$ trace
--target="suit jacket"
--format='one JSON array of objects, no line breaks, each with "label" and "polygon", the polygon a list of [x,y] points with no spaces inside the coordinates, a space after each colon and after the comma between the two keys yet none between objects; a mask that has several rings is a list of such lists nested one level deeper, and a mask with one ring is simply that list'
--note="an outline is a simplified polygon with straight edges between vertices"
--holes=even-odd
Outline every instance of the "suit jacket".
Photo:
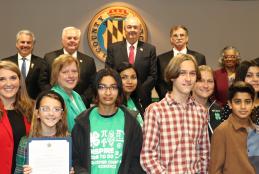
[{"label": "suit jacket", "polygon": [[225,68],[220,68],[222,69],[215,70],[213,74],[214,75],[215,87],[214,94],[217,101],[221,106],[225,105],[227,102],[228,88],[229,86],[227,70],[226,72]]},{"label": "suit jacket", "polygon": [[[170,61],[174,56],[174,51],[172,50],[158,56],[157,65],[158,77],[157,82],[155,88],[159,96],[160,100],[165,97],[165,94],[173,88],[164,80],[164,73],[165,69],[169,63]],[[195,51],[191,50],[187,48],[187,54],[194,56],[199,66],[200,65],[206,65],[206,60],[204,55]]]},{"label": "suit jacket", "polygon": [[[46,62],[41,58],[32,54],[31,59],[29,70],[25,80],[27,91],[29,95],[32,99],[36,99],[36,98],[40,92],[44,90],[44,83],[45,85],[48,81],[48,79],[44,77],[44,75],[48,70],[48,68]],[[18,65],[18,54],[9,57],[2,60],[7,60],[13,62]]]},{"label": "suit jacket", "polygon": [[[156,64],[157,62],[156,53],[156,49],[153,45],[140,41],[138,41],[136,57],[135,58],[134,66],[136,67],[138,75],[138,82],[140,82],[143,92],[144,90],[145,95],[142,97],[143,101],[144,108],[149,104],[151,103],[151,92],[155,84],[157,77],[157,68]],[[121,63],[125,61],[127,62],[129,61],[127,51],[126,41],[122,41],[113,44],[108,47],[107,51],[106,66],[116,69],[119,67]]]},{"label": "suit jacket", "polygon": [[[96,72],[96,67],[94,59],[78,51],[77,54],[77,60],[79,61],[80,71],[80,78],[78,83],[74,90],[81,96],[87,108],[89,108],[90,104],[92,100],[93,94],[93,82],[95,78]],[[47,62],[49,68],[49,72],[47,75],[50,83],[51,70],[51,67],[54,60],[54,59],[63,54],[64,54],[63,48],[59,50],[58,50],[48,53],[44,56],[44,58]],[[48,86],[46,86],[47,89],[52,87],[50,85],[48,82]]]}]

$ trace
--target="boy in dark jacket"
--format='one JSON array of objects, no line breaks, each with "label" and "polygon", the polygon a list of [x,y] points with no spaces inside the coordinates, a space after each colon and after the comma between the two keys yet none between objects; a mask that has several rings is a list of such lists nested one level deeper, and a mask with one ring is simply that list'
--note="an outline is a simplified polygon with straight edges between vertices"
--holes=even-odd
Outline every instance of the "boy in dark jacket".
[{"label": "boy in dark jacket", "polygon": [[122,84],[119,74],[110,69],[102,69],[97,73],[94,91],[96,97],[95,101],[97,105],[82,113],[76,120],[76,123],[72,132],[73,148],[73,165],[77,174],[99,174],[97,173],[108,174],[134,174],[143,173],[139,160],[142,143],[142,135],[141,128],[135,119],[125,107],[121,106]]}]

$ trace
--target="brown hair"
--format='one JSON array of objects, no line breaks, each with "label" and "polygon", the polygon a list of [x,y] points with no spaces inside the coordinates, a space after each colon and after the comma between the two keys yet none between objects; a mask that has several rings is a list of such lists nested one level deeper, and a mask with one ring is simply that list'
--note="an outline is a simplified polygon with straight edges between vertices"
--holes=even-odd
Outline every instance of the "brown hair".
[{"label": "brown hair", "polygon": [[56,58],[52,64],[51,81],[50,80],[51,85],[53,85],[57,84],[58,78],[58,76],[60,72],[65,65],[68,65],[74,62],[76,63],[76,65],[78,72],[78,80],[80,77],[80,71],[79,64],[78,60],[70,55],[66,54],[63,54]]},{"label": "brown hair", "polygon": [[189,34],[189,32],[187,28],[183,25],[178,25],[171,27],[170,32],[170,38],[172,36],[173,32],[181,28],[181,29],[185,30],[187,37]]},{"label": "brown hair", "polygon": [[56,125],[56,133],[55,137],[64,137],[68,135],[67,118],[67,110],[65,106],[65,103],[62,97],[57,93],[53,91],[46,91],[42,93],[37,97],[37,98],[34,109],[33,116],[30,133],[30,137],[42,137],[41,119],[37,117],[39,112],[40,105],[43,98],[51,98],[56,100],[60,102],[63,110],[62,115],[62,117]]},{"label": "brown hair", "polygon": [[[33,102],[29,97],[27,93],[25,83],[20,71],[18,67],[15,63],[8,61],[0,61],[0,69],[10,70],[18,75],[20,87],[17,92],[15,101],[14,105],[14,109],[19,111],[23,115],[24,115],[30,123],[32,116],[33,105]],[[2,118],[3,114],[3,110],[4,106],[3,106],[1,107],[0,108],[0,119]],[[3,105],[2,101],[0,99],[0,101],[2,104]]]},{"label": "brown hair", "polygon": [[185,61],[191,61],[193,62],[195,66],[196,76],[196,81],[200,80],[201,77],[196,60],[195,59],[192,55],[188,54],[179,54],[177,55],[171,59],[165,70],[165,81],[169,83],[171,85],[173,85],[171,79],[175,79],[179,77],[180,71],[180,65]]}]

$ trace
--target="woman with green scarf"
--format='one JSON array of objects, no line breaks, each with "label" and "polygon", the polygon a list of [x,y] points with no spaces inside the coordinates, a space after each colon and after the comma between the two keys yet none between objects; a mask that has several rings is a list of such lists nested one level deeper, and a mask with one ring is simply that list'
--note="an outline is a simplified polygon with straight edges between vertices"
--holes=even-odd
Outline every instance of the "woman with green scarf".
[{"label": "woman with green scarf", "polygon": [[60,94],[63,98],[68,112],[67,115],[68,127],[68,131],[71,132],[74,125],[75,124],[74,119],[82,112],[86,109],[86,108],[79,94],[73,90],[76,86],[79,79],[79,63],[76,58],[75,58],[70,55],[62,54],[64,55],[61,55],[55,59],[52,65],[51,80],[52,90]]}]

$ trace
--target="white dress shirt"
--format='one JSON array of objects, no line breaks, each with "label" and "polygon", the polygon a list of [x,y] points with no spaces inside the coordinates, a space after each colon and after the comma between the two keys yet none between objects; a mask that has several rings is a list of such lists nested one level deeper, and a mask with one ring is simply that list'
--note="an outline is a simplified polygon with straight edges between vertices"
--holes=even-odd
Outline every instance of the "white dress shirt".
[{"label": "white dress shirt", "polygon": [[26,68],[26,77],[28,73],[30,68],[31,60],[31,54],[30,54],[25,57],[22,57],[18,52],[18,65],[21,72],[21,70],[23,62],[22,58],[25,58]]},{"label": "white dress shirt", "polygon": [[[134,63],[135,61],[137,49],[137,46],[138,42],[137,40],[133,45],[134,47]],[[131,44],[126,40],[127,52],[129,58],[130,46],[133,44]]]}]

